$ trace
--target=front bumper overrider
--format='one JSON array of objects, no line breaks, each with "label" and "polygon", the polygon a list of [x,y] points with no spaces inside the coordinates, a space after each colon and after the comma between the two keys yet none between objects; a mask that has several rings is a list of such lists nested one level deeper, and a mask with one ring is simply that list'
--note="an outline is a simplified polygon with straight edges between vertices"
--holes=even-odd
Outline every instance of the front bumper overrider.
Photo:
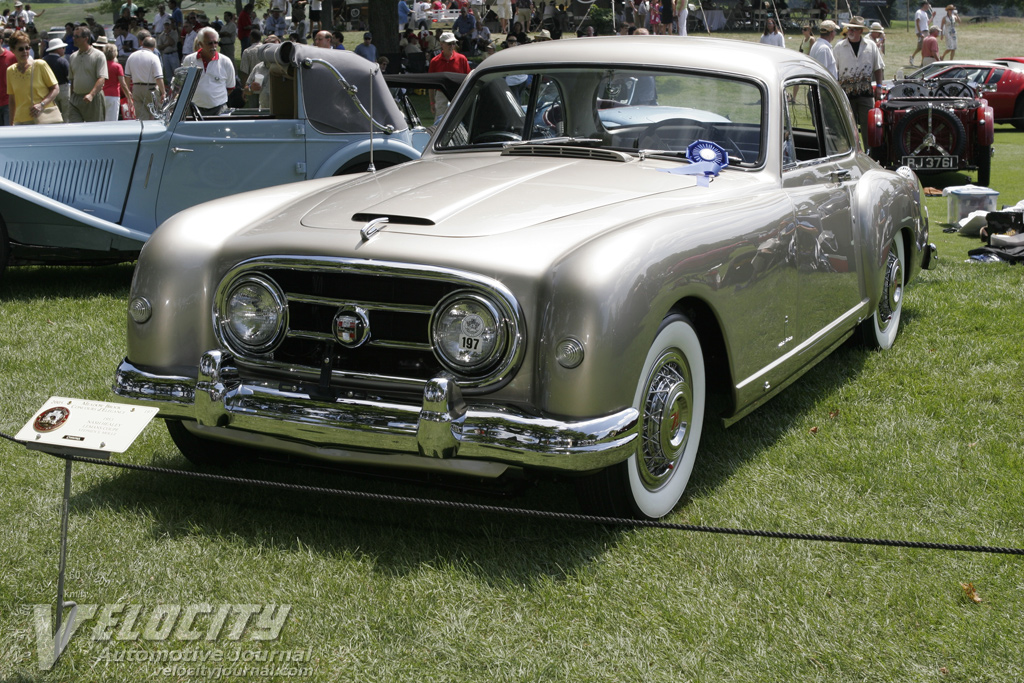
[{"label": "front bumper overrider", "polygon": [[316,397],[315,387],[264,381],[242,381],[230,352],[208,351],[200,360],[197,378],[156,374],[144,371],[125,359],[117,369],[113,391],[124,403],[159,407],[161,417],[196,422],[229,442],[228,434],[239,433],[239,442],[270,449],[281,444],[304,444],[314,447],[366,453],[387,453],[435,459],[461,459],[584,473],[609,466],[632,456],[638,434],[638,411],[632,407],[594,419],[568,421],[527,415],[495,405],[467,406],[455,377],[443,373],[426,382],[420,406],[360,394],[331,398]]}]

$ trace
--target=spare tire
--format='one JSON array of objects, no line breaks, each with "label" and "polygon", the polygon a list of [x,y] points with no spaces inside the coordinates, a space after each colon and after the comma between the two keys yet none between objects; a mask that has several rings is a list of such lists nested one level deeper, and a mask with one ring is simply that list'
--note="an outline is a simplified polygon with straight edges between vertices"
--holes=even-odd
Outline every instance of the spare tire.
[{"label": "spare tire", "polygon": [[894,130],[897,150],[900,156],[930,156],[961,155],[966,146],[967,133],[963,125],[955,115],[946,109],[926,105],[922,105],[908,110],[897,124]]}]

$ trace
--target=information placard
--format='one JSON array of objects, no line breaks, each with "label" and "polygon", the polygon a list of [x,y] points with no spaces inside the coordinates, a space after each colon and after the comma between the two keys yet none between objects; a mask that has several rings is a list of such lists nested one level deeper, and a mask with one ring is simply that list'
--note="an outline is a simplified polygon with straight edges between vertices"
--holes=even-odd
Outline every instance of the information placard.
[{"label": "information placard", "polygon": [[157,414],[158,408],[52,396],[33,416],[17,435],[16,439],[29,443],[42,444],[65,448],[122,453],[131,445],[145,427]]}]

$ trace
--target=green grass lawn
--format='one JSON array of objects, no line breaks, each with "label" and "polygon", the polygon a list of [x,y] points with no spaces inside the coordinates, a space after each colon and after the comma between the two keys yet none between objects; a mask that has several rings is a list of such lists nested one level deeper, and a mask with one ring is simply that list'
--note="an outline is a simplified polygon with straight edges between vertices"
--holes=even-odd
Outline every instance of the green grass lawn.
[{"label": "green grass lawn", "polygon": [[[292,608],[277,640],[254,641],[255,625],[234,641],[223,631],[216,639],[99,637],[96,618],[84,623],[58,666],[48,672],[38,670],[32,606],[55,601],[62,462],[0,440],[0,681],[184,681],[213,677],[162,670],[171,664],[112,660],[188,656],[303,653],[302,672],[228,676],[232,680],[395,681],[645,681],[1012,681],[1024,679],[1024,558],[706,535],[659,530],[622,530],[254,489],[83,465],[75,466],[67,597],[83,605],[121,604],[150,614],[157,605],[288,604]],[[894,350],[877,354],[846,345],[771,402],[727,431],[710,421],[688,494],[667,521],[813,533],[1024,547],[1024,415],[1021,331],[1024,327],[1024,268],[966,261],[977,240],[942,232],[946,199],[927,200],[941,263],[906,291],[904,326]],[[13,434],[51,394],[109,401],[113,370],[124,354],[123,328],[132,266],[99,268],[14,268],[0,282],[0,431]],[[323,472],[254,464],[241,474],[322,486],[574,513],[571,485],[547,482],[507,498]],[[1024,132],[998,126],[992,180],[1003,204],[1024,199]],[[157,421],[120,460],[189,469]],[[967,182],[965,173],[925,178],[936,187]],[[961,584],[971,584],[981,601],[973,602]]]}]

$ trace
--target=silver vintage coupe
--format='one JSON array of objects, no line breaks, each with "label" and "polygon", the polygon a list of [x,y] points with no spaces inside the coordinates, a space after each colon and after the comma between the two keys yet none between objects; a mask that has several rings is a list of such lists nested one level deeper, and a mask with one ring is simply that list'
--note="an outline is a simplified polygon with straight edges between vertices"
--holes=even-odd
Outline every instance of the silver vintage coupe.
[{"label": "silver vintage coupe", "polygon": [[722,419],[731,424],[778,393],[853,334],[883,350],[896,341],[906,284],[934,259],[919,181],[909,169],[886,171],[860,152],[848,102],[826,71],[797,52],[733,41],[649,36],[558,41],[518,47],[487,58],[464,83],[420,160],[373,173],[292,184],[218,200],[180,213],[159,229],[141,252],[129,302],[128,355],[117,370],[114,391],[124,401],[158,406],[174,441],[189,460],[208,464],[261,449],[343,463],[438,471],[485,478],[547,470],[575,476],[584,509],[658,519],[671,511],[685,490],[699,447],[709,391],[721,390],[731,398]]}]

